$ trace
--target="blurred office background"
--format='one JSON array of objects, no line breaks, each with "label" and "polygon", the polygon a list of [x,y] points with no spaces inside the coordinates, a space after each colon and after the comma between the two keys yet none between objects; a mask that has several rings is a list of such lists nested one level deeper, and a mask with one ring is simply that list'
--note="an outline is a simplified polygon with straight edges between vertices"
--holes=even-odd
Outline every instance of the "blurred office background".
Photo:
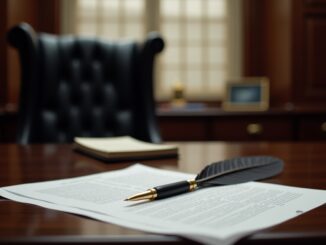
[{"label": "blurred office background", "polygon": [[[107,39],[132,39],[143,40],[149,31],[159,31],[167,45],[157,61],[155,91],[158,118],[164,140],[221,140],[226,141],[261,140],[288,140],[295,141],[317,139],[326,140],[326,72],[325,67],[326,47],[326,0],[2,0],[0,4],[0,118],[0,141],[14,141],[16,115],[19,95],[20,77],[17,52],[9,47],[4,37],[9,28],[22,21],[30,23],[37,31],[58,34],[97,36]],[[227,112],[220,108],[225,95],[225,85],[233,78],[268,77],[270,84],[269,110],[258,112],[247,111],[235,112]],[[193,105],[195,109],[182,110],[167,106],[171,104],[176,86],[181,86],[185,100]]]}]

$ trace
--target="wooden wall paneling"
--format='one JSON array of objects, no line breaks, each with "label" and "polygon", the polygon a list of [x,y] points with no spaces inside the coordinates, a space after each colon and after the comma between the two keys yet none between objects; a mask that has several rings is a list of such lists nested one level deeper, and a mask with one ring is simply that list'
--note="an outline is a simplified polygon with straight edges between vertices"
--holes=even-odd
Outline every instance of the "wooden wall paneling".
[{"label": "wooden wall paneling", "polygon": [[56,34],[60,34],[60,0],[39,0],[38,4],[40,9],[38,18],[39,18],[38,30],[44,32]]},{"label": "wooden wall paneling", "polygon": [[6,84],[7,78],[7,67],[6,63],[7,59],[7,48],[6,44],[5,35],[7,28],[7,1],[0,1],[0,108],[4,106],[7,97],[6,93],[7,89],[7,82]]},{"label": "wooden wall paneling", "polygon": [[293,52],[292,56],[293,92],[293,101],[298,106],[315,106],[326,105],[326,72],[324,58],[326,55],[326,50],[325,46],[326,40],[326,0],[301,0],[299,1],[293,1],[292,22],[292,46]]},{"label": "wooden wall paneling", "polygon": [[326,100],[326,70],[325,68],[326,64],[325,60],[326,60],[326,15],[324,16],[318,16],[310,17],[305,20],[306,38],[307,38],[306,43],[306,76],[303,78],[308,82],[305,91],[307,97],[315,97],[319,100]]},{"label": "wooden wall paneling", "polygon": [[292,39],[291,43],[292,47],[292,61],[293,63],[292,68],[293,90],[293,100],[295,104],[300,104],[300,100],[302,100],[301,85],[302,87],[302,78],[304,75],[303,55],[304,53],[303,47],[304,33],[302,32],[303,26],[303,5],[301,1],[294,1],[292,7],[293,11],[292,12]]},{"label": "wooden wall paneling", "polygon": [[0,141],[3,142],[13,141],[15,133],[16,112],[18,107],[19,94],[20,88],[20,69],[17,51],[9,45],[6,39],[6,34],[9,29],[20,22],[27,22],[33,26],[38,31],[53,33],[60,33],[60,0],[1,0],[0,3]]},{"label": "wooden wall paneling", "polygon": [[6,32],[13,26],[21,22],[27,22],[33,26],[37,31],[41,31],[53,33],[59,33],[59,8],[60,0],[5,0],[0,3],[6,7],[0,11],[5,11],[5,14],[1,16],[1,33],[4,38],[4,47],[1,51],[5,53],[4,67],[1,71],[1,78],[4,77],[0,87],[4,94],[4,98],[1,102],[3,107],[17,107],[19,97],[20,81],[20,70],[17,52],[12,48],[9,45],[5,39]]},{"label": "wooden wall paneling", "polygon": [[262,53],[264,67],[263,72],[270,80],[270,98],[272,106],[281,106],[292,102],[292,75],[291,71],[292,65],[291,40],[291,33],[290,31],[292,27],[291,22],[291,0],[265,0],[263,7],[264,19],[263,17],[264,29],[263,33],[264,37],[264,49]]},{"label": "wooden wall paneling", "polygon": [[270,97],[272,106],[284,105],[292,100],[291,53],[291,0],[244,0],[244,21],[245,25],[244,34],[244,76],[267,76],[270,80]]},{"label": "wooden wall paneling", "polygon": [[244,76],[266,76],[270,78],[271,85],[270,88],[271,106],[293,105],[298,107],[303,106],[315,106],[326,105],[326,71],[325,67],[326,47],[326,0],[244,0],[243,4],[244,18]]},{"label": "wooden wall paneling", "polygon": [[317,11],[321,9],[321,8],[325,8],[326,6],[326,1],[324,0],[304,0],[304,4],[311,9],[314,9],[314,11]]},{"label": "wooden wall paneling", "polygon": [[324,58],[326,54],[325,48],[326,32],[326,0],[321,0],[307,1],[296,2],[296,8],[299,10],[297,15],[301,14],[298,18],[296,24],[301,30],[301,39],[299,48],[304,49],[304,55],[299,59],[295,59],[295,65],[303,69],[301,76],[296,79],[299,86],[296,92],[296,100],[301,104],[326,104],[326,78]]},{"label": "wooden wall paneling", "polygon": [[262,7],[262,1],[252,0],[243,0],[243,35],[244,41],[243,48],[243,70],[244,76],[259,76],[263,75],[263,68],[262,55],[261,55],[263,48],[263,37],[262,33],[263,29],[263,25],[262,18],[263,12],[261,11]]},{"label": "wooden wall paneling", "polygon": [[[6,107],[17,107],[19,98],[20,80],[20,70],[18,56],[16,50],[9,46],[7,42],[7,59],[6,63],[7,67],[7,84],[6,89],[7,87],[6,95],[7,93],[6,103]],[[8,0],[7,17],[7,31],[13,26],[23,21],[30,23],[32,25],[37,25],[37,10],[38,12],[37,0],[29,0],[25,1],[15,0]]]},{"label": "wooden wall paneling", "polygon": [[326,104],[326,72],[325,65],[326,49],[325,45],[326,41],[326,0],[320,1],[295,1],[295,17],[294,22],[296,31],[294,35],[293,45],[297,51],[302,49],[302,53],[294,52],[294,65],[297,69],[294,70],[295,84],[295,100],[298,105],[307,104]]}]

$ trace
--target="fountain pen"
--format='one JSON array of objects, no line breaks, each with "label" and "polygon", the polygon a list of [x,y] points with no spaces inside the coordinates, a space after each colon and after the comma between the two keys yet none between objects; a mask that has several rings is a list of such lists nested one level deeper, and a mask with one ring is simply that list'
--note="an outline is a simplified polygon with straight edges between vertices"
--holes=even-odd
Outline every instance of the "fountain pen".
[{"label": "fountain pen", "polygon": [[125,201],[129,201],[150,200],[161,199],[192,191],[196,189],[197,189],[197,184],[196,180],[187,180],[185,181],[181,181],[169,184],[157,186],[147,190],[147,191],[140,193],[136,194],[125,199]]}]

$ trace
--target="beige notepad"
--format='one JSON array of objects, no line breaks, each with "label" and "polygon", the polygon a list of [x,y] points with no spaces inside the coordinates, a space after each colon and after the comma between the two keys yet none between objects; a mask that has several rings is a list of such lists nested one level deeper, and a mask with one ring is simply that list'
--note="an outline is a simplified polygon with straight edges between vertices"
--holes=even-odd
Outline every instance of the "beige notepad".
[{"label": "beige notepad", "polygon": [[176,145],[161,144],[157,144],[145,142],[136,139],[129,136],[123,136],[119,137],[112,137],[96,138],[76,137],[74,140],[74,148],[79,151],[87,154],[104,160],[111,161],[129,159],[141,159],[156,158],[177,156],[178,152],[178,149]]}]

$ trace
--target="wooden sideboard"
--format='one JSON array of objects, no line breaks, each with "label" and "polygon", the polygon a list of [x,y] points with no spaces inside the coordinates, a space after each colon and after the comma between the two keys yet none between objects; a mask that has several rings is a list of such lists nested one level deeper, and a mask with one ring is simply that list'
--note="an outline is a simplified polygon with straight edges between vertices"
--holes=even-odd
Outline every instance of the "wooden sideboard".
[{"label": "wooden sideboard", "polygon": [[[260,141],[297,141],[326,140],[326,105],[325,108],[320,107],[292,108],[271,108],[270,110],[261,112],[228,112],[218,108],[209,108],[194,110],[172,109],[158,109],[157,114],[163,140],[166,141]],[[14,142],[16,131],[17,116],[16,112],[8,112],[0,111],[0,142]]]},{"label": "wooden sideboard", "polygon": [[326,140],[326,107],[324,108],[272,108],[268,111],[256,112],[229,112],[216,108],[210,108],[198,110],[168,109],[159,109],[158,112],[159,123],[163,139],[167,141],[181,140],[185,141],[190,140],[198,140],[241,141],[298,141],[321,140]]}]

